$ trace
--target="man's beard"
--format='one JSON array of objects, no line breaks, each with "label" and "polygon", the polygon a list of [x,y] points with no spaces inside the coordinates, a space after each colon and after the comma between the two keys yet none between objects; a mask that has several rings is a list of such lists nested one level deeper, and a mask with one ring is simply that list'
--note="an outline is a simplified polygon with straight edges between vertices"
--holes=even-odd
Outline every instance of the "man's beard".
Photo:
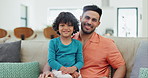
[{"label": "man's beard", "polygon": [[95,30],[95,29],[89,32],[84,30],[82,24],[81,25],[81,31],[82,29],[83,33],[88,34],[90,34],[94,32]]}]

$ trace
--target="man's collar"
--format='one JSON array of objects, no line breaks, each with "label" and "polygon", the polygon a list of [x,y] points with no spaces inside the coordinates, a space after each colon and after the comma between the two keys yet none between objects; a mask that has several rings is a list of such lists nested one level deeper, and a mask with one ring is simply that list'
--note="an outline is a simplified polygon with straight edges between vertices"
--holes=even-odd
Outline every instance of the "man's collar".
[{"label": "man's collar", "polygon": [[[92,35],[92,37],[90,39],[91,42],[99,42],[100,37],[99,36],[95,31]],[[80,32],[79,32],[75,34],[72,38],[79,40],[81,40],[80,36]]]},{"label": "man's collar", "polygon": [[82,40],[80,38],[80,32],[79,32],[73,35],[75,36],[71,37],[78,40]]},{"label": "man's collar", "polygon": [[99,36],[95,31],[92,35],[92,37],[90,39],[91,42],[99,42],[100,38],[99,40]]}]

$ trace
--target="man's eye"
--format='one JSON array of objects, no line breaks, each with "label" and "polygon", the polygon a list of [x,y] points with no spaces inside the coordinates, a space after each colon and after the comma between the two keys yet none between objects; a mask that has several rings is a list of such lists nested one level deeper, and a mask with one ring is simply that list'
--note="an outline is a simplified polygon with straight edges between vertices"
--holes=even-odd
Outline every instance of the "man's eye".
[{"label": "man's eye", "polygon": [[90,19],[90,17],[86,16],[85,19]]},{"label": "man's eye", "polygon": [[93,22],[97,22],[97,19],[92,19]]}]

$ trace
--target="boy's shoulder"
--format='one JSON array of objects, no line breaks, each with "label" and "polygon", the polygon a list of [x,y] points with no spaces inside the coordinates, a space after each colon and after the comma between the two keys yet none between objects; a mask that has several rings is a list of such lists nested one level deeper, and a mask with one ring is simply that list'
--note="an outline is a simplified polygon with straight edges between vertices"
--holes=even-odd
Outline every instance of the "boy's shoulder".
[{"label": "boy's shoulder", "polygon": [[59,41],[59,37],[55,38],[54,38],[49,41],[51,42],[58,42]]},{"label": "boy's shoulder", "polygon": [[74,39],[72,39],[73,41],[77,43],[81,43],[81,41]]},{"label": "boy's shoulder", "polygon": [[59,39],[59,37],[56,38],[50,39],[54,41]]}]

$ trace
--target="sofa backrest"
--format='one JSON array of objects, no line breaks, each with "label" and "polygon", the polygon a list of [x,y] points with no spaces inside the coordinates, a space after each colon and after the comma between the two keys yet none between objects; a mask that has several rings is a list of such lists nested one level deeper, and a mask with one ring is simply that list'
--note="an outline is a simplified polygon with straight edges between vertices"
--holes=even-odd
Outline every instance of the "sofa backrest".
[{"label": "sofa backrest", "polygon": [[[21,56],[22,62],[25,62],[38,61],[40,65],[40,69],[43,69],[43,67],[47,62],[48,46],[49,40],[37,41],[33,40],[35,41],[31,40],[24,40],[23,42],[22,40],[21,50],[22,58]],[[125,37],[127,38],[123,37],[111,37],[109,38],[113,39],[118,48],[123,56],[123,57],[125,60],[127,69],[126,78],[129,78],[130,77],[130,73],[131,73],[135,57],[137,49],[138,49],[139,45],[142,40],[148,40],[148,38],[131,38]]]},{"label": "sofa backrest", "polygon": [[133,65],[137,51],[137,50],[139,46],[141,41],[146,40],[148,40],[148,38],[141,38],[127,37],[109,37],[114,40],[115,43],[122,55],[126,63],[127,72],[126,73],[126,78],[130,78],[130,74],[132,70]]},{"label": "sofa backrest", "polygon": [[39,41],[28,40],[24,40],[23,42],[22,40],[21,49],[21,61],[24,62],[30,62],[35,61],[39,62],[40,66],[41,71],[42,70],[45,64],[46,62],[47,64],[47,58],[48,50],[48,46],[49,40]]}]

